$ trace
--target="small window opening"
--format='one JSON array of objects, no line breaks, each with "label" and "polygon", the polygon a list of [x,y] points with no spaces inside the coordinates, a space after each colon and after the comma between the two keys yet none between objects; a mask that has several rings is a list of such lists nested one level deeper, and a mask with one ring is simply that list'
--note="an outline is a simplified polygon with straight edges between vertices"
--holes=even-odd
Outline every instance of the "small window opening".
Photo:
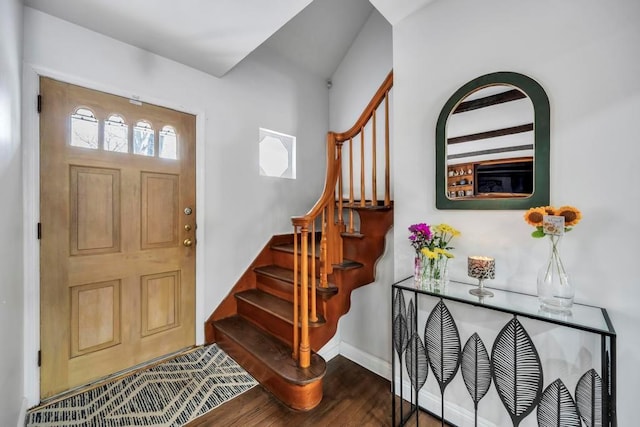
[{"label": "small window opening", "polygon": [[149,123],[144,121],[138,121],[133,129],[133,153],[135,154],[147,156],[154,156],[154,131]]},{"label": "small window opening", "polygon": [[128,152],[128,127],[123,118],[118,115],[112,115],[105,121],[104,128],[104,147],[105,151],[120,152],[124,153]]},{"label": "small window opening", "polygon": [[170,126],[164,126],[159,133],[159,157],[167,159],[177,159],[177,136],[174,128]]},{"label": "small window opening", "polygon": [[260,175],[266,176],[292,179],[296,179],[296,169],[295,165],[296,151],[296,137],[273,131],[267,129],[259,128],[259,163]]},{"label": "small window opening", "polygon": [[71,131],[70,144],[71,146],[94,149],[98,149],[98,121],[91,110],[84,108],[78,108],[75,113],[71,115]]}]

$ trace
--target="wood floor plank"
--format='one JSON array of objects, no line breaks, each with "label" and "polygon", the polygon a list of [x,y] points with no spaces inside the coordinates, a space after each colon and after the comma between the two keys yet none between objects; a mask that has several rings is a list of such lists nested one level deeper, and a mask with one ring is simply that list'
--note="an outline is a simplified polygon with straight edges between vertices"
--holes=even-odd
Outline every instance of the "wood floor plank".
[{"label": "wood floor plank", "polygon": [[[324,397],[321,403],[311,411],[305,412],[293,411],[281,403],[261,386],[257,386],[195,420],[188,424],[188,427],[223,426],[250,426],[271,427],[326,426],[338,427],[347,426],[391,426],[391,399],[390,382],[341,356],[337,356],[327,363],[327,372],[324,378]],[[432,427],[441,426],[441,421],[421,411],[418,424],[423,427]]]}]

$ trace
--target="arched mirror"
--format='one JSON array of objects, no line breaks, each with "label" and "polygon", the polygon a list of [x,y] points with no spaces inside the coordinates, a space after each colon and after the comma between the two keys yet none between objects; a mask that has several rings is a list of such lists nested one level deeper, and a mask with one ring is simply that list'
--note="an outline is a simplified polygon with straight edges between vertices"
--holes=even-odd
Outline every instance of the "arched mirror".
[{"label": "arched mirror", "polygon": [[436,208],[441,209],[526,209],[549,204],[549,153],[550,131],[549,121],[550,111],[548,98],[543,88],[534,80],[524,75],[511,72],[498,72],[479,77],[462,86],[446,103],[439,116],[436,131]]}]

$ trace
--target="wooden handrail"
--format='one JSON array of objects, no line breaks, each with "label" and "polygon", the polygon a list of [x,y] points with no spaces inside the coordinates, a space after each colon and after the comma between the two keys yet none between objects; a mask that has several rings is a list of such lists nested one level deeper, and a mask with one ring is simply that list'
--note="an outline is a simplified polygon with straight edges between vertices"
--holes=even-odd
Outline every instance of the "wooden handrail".
[{"label": "wooden handrail", "polygon": [[[384,144],[385,166],[385,185],[384,206],[390,206],[389,161],[389,122],[388,99],[393,83],[393,71],[386,78],[357,121],[348,131],[340,133],[327,132],[327,169],[323,191],[319,199],[305,215],[292,217],[292,222],[294,229],[294,308],[293,355],[302,369],[310,366],[309,323],[317,321],[316,304],[316,286],[323,288],[328,287],[328,277],[332,272],[335,265],[343,262],[342,232],[355,233],[353,209],[357,205],[362,208],[367,208],[365,174],[365,127],[372,121],[372,134],[371,151],[372,155],[371,176],[372,195],[371,204],[377,206],[377,184],[376,135],[377,131],[376,110],[385,101],[385,127]],[[360,199],[358,204],[354,199],[353,160],[353,142],[360,133]],[[349,204],[343,205],[343,186],[345,182],[342,176],[342,149],[345,142],[349,144],[348,174],[349,196]],[[320,221],[319,261],[317,261],[316,240],[316,221]],[[349,208],[349,226],[344,225],[343,208]],[[319,270],[319,282],[316,275]]]},{"label": "wooden handrail", "polygon": [[336,133],[336,141],[343,142],[351,138],[359,133],[360,129],[362,129],[377,108],[384,100],[386,95],[393,85],[393,72],[391,71],[386,78],[357,121],[349,130],[341,133]]},{"label": "wooden handrail", "polygon": [[[335,162],[328,159],[326,180],[322,195],[314,205],[305,215],[301,216],[292,217],[292,222],[294,226],[308,225],[321,213],[329,201],[332,203],[336,200],[334,192],[338,177],[339,168],[336,168]],[[331,147],[335,142],[335,133],[329,131],[327,139],[328,146]]]}]

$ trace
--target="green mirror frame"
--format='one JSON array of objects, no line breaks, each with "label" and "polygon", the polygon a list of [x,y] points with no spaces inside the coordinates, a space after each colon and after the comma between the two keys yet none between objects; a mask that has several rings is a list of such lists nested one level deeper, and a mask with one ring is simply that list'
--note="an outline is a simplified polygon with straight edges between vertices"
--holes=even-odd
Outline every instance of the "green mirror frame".
[{"label": "green mirror frame", "polygon": [[[439,116],[436,128],[436,209],[525,210],[534,207],[548,205],[550,192],[549,176],[550,154],[550,104],[546,93],[539,83],[527,76],[513,72],[496,72],[481,76],[470,81],[457,90],[449,99],[444,106]],[[514,86],[526,94],[530,99],[534,108],[534,190],[530,197],[483,199],[474,199],[454,200],[447,197],[447,121],[451,113],[469,94],[482,88],[497,84],[504,84]]]}]

